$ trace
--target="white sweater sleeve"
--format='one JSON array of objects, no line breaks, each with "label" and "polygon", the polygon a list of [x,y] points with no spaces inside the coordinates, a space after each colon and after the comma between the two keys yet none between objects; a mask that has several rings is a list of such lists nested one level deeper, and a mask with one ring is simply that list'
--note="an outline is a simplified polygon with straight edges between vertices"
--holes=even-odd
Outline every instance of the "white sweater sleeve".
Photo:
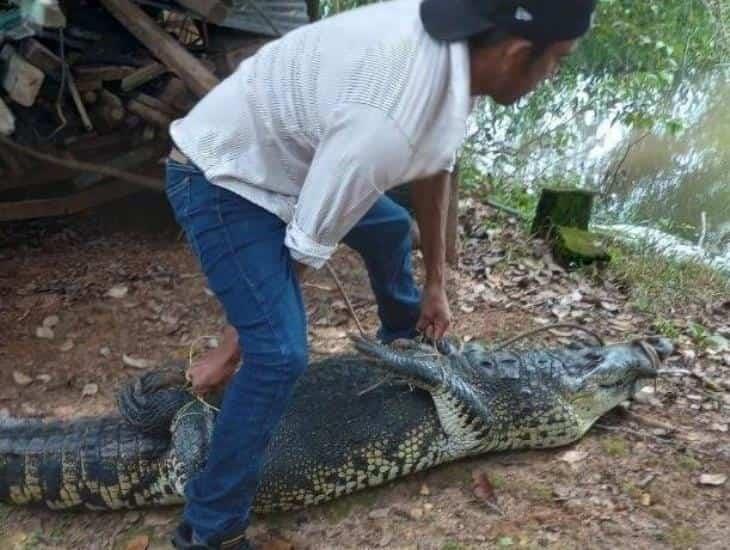
[{"label": "white sweater sleeve", "polygon": [[287,229],[285,243],[295,260],[315,268],[321,268],[333,253],[338,243],[372,206],[381,194],[399,184],[410,163],[413,152],[408,140],[399,127],[380,109],[360,104],[347,104],[340,107],[333,113],[316,153],[299,196],[293,219]]}]

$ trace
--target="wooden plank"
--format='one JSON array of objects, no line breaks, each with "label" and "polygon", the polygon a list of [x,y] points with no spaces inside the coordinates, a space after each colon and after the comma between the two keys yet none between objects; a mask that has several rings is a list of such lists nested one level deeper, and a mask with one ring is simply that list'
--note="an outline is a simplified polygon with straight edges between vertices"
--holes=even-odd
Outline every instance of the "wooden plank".
[{"label": "wooden plank", "polygon": [[15,118],[12,112],[5,102],[0,97],[0,133],[7,136],[12,134],[15,130]]},{"label": "wooden plank", "polygon": [[133,67],[122,65],[90,65],[88,66],[73,66],[73,72],[77,80],[96,81],[115,81],[124,79],[134,73],[136,69]]},{"label": "wooden plank", "polygon": [[114,181],[102,186],[98,186],[66,197],[49,199],[43,199],[9,202],[0,202],[0,221],[6,221],[50,217],[74,214],[106,202],[140,191],[140,188],[118,181]]},{"label": "wooden plank", "polygon": [[167,72],[167,67],[161,63],[157,62],[153,62],[139,69],[122,79],[121,86],[122,91],[128,92],[137,88],[159,77]]},{"label": "wooden plank", "polygon": [[10,44],[6,44],[0,53],[0,57],[5,65],[5,72],[2,83],[3,87],[8,93],[9,97],[14,101],[26,107],[30,107],[34,104],[45,77],[44,73],[39,69],[25,60]]},{"label": "wooden plank", "polygon": [[196,95],[201,97],[206,94],[219,83],[218,78],[196,58],[167,33],[151,18],[142,10],[128,0],[100,0],[101,4],[163,63],[173,72],[177,74]]},{"label": "wooden plank", "polygon": [[49,49],[34,38],[25,38],[20,45],[20,54],[30,63],[42,71],[48,76],[55,78],[60,78],[62,63],[61,59]]},{"label": "wooden plank", "polygon": [[222,23],[231,11],[231,5],[219,0],[177,0],[177,3],[201,15],[206,20],[212,23],[217,24]]}]

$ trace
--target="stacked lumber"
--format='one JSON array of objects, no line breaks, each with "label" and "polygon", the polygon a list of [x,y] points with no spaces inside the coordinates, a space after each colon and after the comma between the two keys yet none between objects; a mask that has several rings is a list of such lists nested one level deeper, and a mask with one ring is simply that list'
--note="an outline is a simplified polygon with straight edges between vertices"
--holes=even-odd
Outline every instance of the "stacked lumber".
[{"label": "stacked lumber", "polygon": [[[161,183],[160,159],[169,151],[169,124],[186,113],[192,105],[259,48],[274,37],[230,28],[230,22],[243,16],[231,13],[233,3],[223,0],[100,0],[96,4],[83,0],[65,0],[61,9],[55,0],[35,0],[30,16],[8,0],[0,0],[0,220],[39,216],[39,198],[45,202],[63,192],[89,191],[89,181],[98,186],[110,178],[79,175],[79,165],[88,168],[93,163],[110,166],[123,166],[126,171],[138,171],[151,165]],[[137,190],[135,178],[129,178],[129,193]],[[11,200],[17,201],[12,209],[3,204]],[[65,211],[56,204],[48,212]],[[120,193],[118,180],[113,195]]]}]

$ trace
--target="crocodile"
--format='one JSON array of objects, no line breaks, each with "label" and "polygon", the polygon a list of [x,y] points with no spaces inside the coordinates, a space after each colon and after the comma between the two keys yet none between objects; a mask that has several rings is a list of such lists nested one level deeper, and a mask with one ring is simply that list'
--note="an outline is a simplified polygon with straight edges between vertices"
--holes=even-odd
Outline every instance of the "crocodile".
[{"label": "crocodile", "polygon": [[[672,353],[672,344],[663,337],[603,346],[576,345],[525,351],[493,351],[474,343],[441,354],[426,346],[408,343],[394,348],[360,340],[355,343],[360,353],[333,357],[312,364],[297,385],[289,407],[268,448],[254,508],[259,513],[294,509],[319,503],[451,461],[494,451],[548,448],[566,445],[579,440],[601,416],[632,396],[639,385],[656,376],[658,365]],[[179,383],[182,371],[148,373],[123,390],[119,399],[121,414],[65,422],[0,419],[0,502],[20,505],[33,504],[55,509],[120,509],[183,503],[185,483],[204,466],[216,420],[215,406],[189,395]]]}]

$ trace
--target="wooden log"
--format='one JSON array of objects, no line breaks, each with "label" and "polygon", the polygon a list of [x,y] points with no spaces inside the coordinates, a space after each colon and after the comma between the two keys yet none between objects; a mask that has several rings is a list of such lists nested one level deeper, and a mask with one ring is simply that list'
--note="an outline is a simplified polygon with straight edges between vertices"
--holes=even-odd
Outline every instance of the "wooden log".
[{"label": "wooden log", "polygon": [[206,20],[212,23],[217,24],[222,23],[231,11],[231,3],[218,0],[176,0],[179,4],[201,15]]},{"label": "wooden log", "polygon": [[203,96],[219,83],[218,78],[187,50],[183,47],[167,33],[151,18],[142,10],[128,0],[100,0],[101,4],[163,63],[173,72],[177,74],[197,96]]},{"label": "wooden log", "polygon": [[99,80],[94,81],[92,80],[82,80],[78,81],[75,81],[76,86],[79,91],[83,93],[91,91],[100,91],[103,87],[103,82]]},{"label": "wooden log", "polygon": [[5,69],[2,81],[3,88],[5,89],[12,100],[26,107],[30,107],[34,104],[45,77],[44,73],[39,69],[25,60],[10,44],[6,44],[0,53],[0,58],[4,63]]},{"label": "wooden log", "polygon": [[553,228],[558,226],[571,227],[587,230],[590,220],[595,193],[587,190],[573,189],[547,188],[542,191],[532,226],[532,234],[542,237],[549,237]]},{"label": "wooden log", "polygon": [[160,100],[152,96],[142,93],[140,93],[135,96],[135,100],[147,106],[171,117],[173,117],[177,114],[173,108]]},{"label": "wooden log", "polygon": [[176,113],[185,113],[193,106],[193,99],[189,91],[183,82],[178,77],[172,77],[165,86],[158,97],[159,101],[170,108]]},{"label": "wooden log", "polygon": [[99,65],[95,66],[91,65],[89,66],[74,66],[73,72],[77,80],[98,81],[104,82],[121,80],[129,76],[135,72],[135,67],[120,65]]},{"label": "wooden log", "polygon": [[103,89],[99,95],[99,102],[94,108],[91,113],[99,132],[106,133],[119,127],[123,124],[126,112],[122,100],[117,96],[108,90]]},{"label": "wooden log", "polygon": [[87,131],[93,131],[94,127],[83,102],[79,91],[71,74],[67,74],[67,85],[72,99],[81,119],[82,123]]},{"label": "wooden log", "polygon": [[135,99],[131,99],[127,104],[127,109],[132,113],[138,116],[149,123],[164,129],[168,128],[172,120],[170,116],[151,107]]},{"label": "wooden log", "polygon": [[43,73],[56,79],[60,78],[62,63],[61,59],[49,49],[34,38],[25,38],[20,45],[20,54],[30,63],[42,71]]},{"label": "wooden log", "polygon": [[7,136],[11,135],[15,130],[15,118],[12,112],[3,100],[0,97],[0,133]]},{"label": "wooden log", "polygon": [[117,181],[113,181],[106,185],[93,187],[87,190],[79,192],[67,197],[6,202],[0,202],[0,221],[7,221],[60,216],[74,214],[106,202],[126,196],[139,191],[139,188]]},{"label": "wooden log", "polygon": [[131,91],[159,77],[167,72],[167,67],[161,63],[157,62],[152,62],[139,69],[122,79],[121,86],[122,91],[127,92]]}]

